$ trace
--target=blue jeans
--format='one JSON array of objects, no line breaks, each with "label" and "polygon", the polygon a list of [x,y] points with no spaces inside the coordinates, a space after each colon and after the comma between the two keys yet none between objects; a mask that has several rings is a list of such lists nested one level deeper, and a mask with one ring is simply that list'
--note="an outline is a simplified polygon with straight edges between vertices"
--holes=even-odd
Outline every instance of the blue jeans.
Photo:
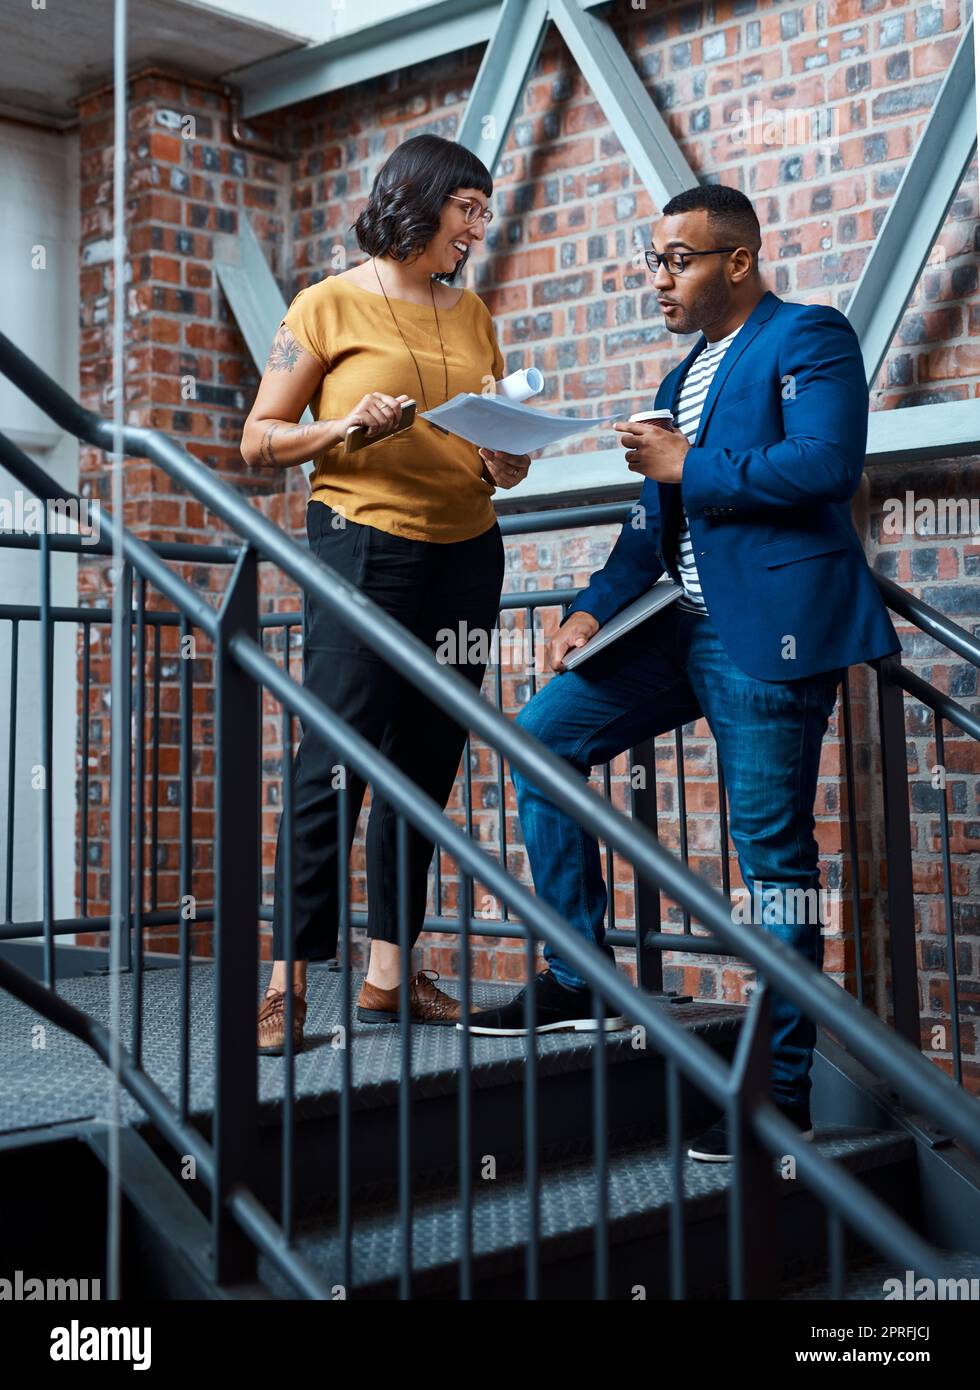
[{"label": "blue jeans", "polygon": [[[824,951],[817,906],[820,880],[813,814],[821,745],[843,670],[775,683],[754,678],[732,663],[709,616],[679,609],[675,603],[576,669],[553,676],[520,713],[517,722],[588,778],[593,765],[602,764],[649,737],[705,717],[715,738],[729,798],[729,829],[747,891],[735,921],[750,920],[774,932],[820,968]],[[536,891],[576,930],[612,957],[612,949],[604,942],[607,895],[597,841],[516,770],[512,770],[522,828]],[[798,1104],[808,1100],[815,1027],[790,1000],[771,994],[772,1090],[777,1101]],[[585,983],[550,945],[543,953],[558,982],[576,989]]]}]

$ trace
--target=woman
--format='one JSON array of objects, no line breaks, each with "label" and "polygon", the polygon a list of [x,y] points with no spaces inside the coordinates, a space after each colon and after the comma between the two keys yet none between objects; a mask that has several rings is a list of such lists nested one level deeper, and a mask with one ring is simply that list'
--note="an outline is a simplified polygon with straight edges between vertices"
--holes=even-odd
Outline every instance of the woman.
[{"label": "woman", "polygon": [[[476,294],[452,286],[490,219],[491,175],[477,158],[458,144],[425,134],[402,143],[382,166],[354,230],[367,261],[308,287],[294,298],[276,336],[242,440],[241,453],[250,464],[285,467],[316,458],[306,519],[311,551],[434,649],[439,629],[495,630],[504,568],[503,543],[490,498],[496,487],[510,488],[525,478],[531,458],[479,448],[417,419],[412,427],[345,457],[342,442],[350,425],[363,425],[369,438],[400,424],[402,402],[414,398],[419,414],[463,391],[482,391],[505,370],[490,314]],[[466,731],[390,669],[374,651],[307,595],[303,682],[443,807],[452,792]],[[305,730],[295,763],[294,933],[294,1040],[302,1047],[308,960],[335,956],[338,930],[338,750]],[[357,1003],[357,1017],[373,1022],[398,1019],[399,977],[395,810],[375,791],[366,837],[370,963]],[[275,1055],[283,1052],[286,979],[284,921],[283,820],[276,854],[272,976],[258,1018],[258,1050]],[[408,917],[412,943],[423,928],[432,843],[409,825]],[[410,1015],[418,1022],[454,1024],[460,1005],[419,971],[410,982]],[[348,769],[349,810],[344,865],[364,792],[365,782]],[[479,690],[486,669],[461,655],[460,672]],[[296,423],[309,402],[315,423]]]}]

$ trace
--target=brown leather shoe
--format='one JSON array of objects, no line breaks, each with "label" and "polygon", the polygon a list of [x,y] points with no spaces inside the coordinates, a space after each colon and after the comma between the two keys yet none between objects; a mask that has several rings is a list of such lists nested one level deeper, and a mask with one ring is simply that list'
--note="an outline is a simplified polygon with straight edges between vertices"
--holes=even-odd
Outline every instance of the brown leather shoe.
[{"label": "brown leather shoe", "polygon": [[[437,971],[420,971],[411,979],[409,988],[410,1014],[414,1022],[439,1025],[455,1025],[461,1018],[460,1001],[438,989],[433,981],[439,978]],[[400,989],[382,990],[364,980],[357,1002],[357,1018],[361,1021],[378,1023],[385,1022],[398,1022]]]},{"label": "brown leather shoe", "polygon": [[[273,989],[267,991],[258,1015],[258,1053],[266,1055],[283,1055],[285,1047],[285,1011],[286,1003],[284,991]],[[303,1029],[307,1012],[307,1003],[300,993],[294,990],[293,1036],[294,1052],[302,1052],[304,1044]]]}]

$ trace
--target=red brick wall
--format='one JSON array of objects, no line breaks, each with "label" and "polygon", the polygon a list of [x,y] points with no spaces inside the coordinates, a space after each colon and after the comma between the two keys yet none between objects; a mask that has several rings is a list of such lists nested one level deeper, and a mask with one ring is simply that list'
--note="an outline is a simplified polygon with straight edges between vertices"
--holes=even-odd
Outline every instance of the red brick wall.
[{"label": "red brick wall", "polygon": [[[933,4],[825,3],[617,6],[613,25],[695,172],[741,188],[753,199],[763,226],[762,268],[766,285],[785,298],[845,307],[964,28],[965,0]],[[261,508],[302,538],[305,485],[297,469],[285,480],[244,469],[237,455],[238,431],[257,378],[211,275],[209,239],[223,210],[229,223],[246,206],[288,300],[298,288],[362,257],[349,230],[380,162],[399,141],[424,130],[453,137],[481,56],[475,48],[291,108],[264,123],[264,132],[299,152],[288,167],[246,154],[236,169],[222,100],[214,92],[151,78],[134,85],[133,293],[138,295],[130,386],[133,408],[175,434],[249,492]],[[545,397],[558,407],[627,413],[651,402],[657,384],[691,346],[671,341],[653,301],[650,278],[630,260],[635,247],[647,244],[656,210],[558,36],[550,33],[500,161],[493,203],[497,216],[470,280],[493,311],[509,368],[534,364],[546,374]],[[977,211],[977,165],[973,161],[872,393],[876,409],[969,398],[977,389],[976,335],[980,309],[973,245]],[[977,539],[879,535],[883,501],[913,486],[918,496],[977,495],[973,464],[870,471],[872,563],[972,630],[980,615]],[[980,1002],[977,748],[947,731],[956,919],[962,995],[970,1018]],[[918,710],[909,704],[909,745],[924,1002],[942,1015],[941,972],[945,968],[935,810],[922,774],[934,761]],[[582,584],[606,557],[615,529],[552,533],[509,542],[508,590]],[[827,940],[827,968],[853,983],[838,710],[825,748],[817,810],[826,881],[841,894],[843,934]],[[717,882],[719,875],[713,743],[700,722],[690,740],[687,770],[692,864]],[[835,113],[840,144],[832,157],[814,146],[737,142],[738,109],[787,111],[828,108]],[[103,92],[82,105],[85,241],[103,238],[108,214],[109,96]],[[862,845],[880,852],[877,757],[866,671],[852,671]],[[866,968],[881,1005],[888,999],[880,858],[867,854],[862,873]],[[130,465],[149,503],[143,522],[183,536],[213,536],[211,525],[143,465]],[[102,266],[83,269],[83,352],[90,399],[106,378],[109,331],[95,317],[107,287]],[[721,960],[701,957],[671,966],[667,984],[709,998],[742,998],[745,972]],[[474,749],[476,832],[493,853],[498,843],[497,771],[486,750]],[[909,636],[909,664],[968,703],[976,695],[975,670],[942,660]],[[268,703],[263,861],[269,894],[278,815],[276,706]],[[518,979],[523,968],[520,944],[510,939],[479,950],[476,973]],[[211,125],[182,146],[159,124],[160,110],[193,111]],[[173,379],[187,371],[224,392],[181,412]],[[424,960],[453,975],[456,955],[444,938],[430,938]],[[616,925],[631,922],[630,873],[616,872]],[[509,783],[505,789],[511,866],[524,862]],[[980,1080],[975,1027],[962,1029],[972,1085]],[[269,606],[291,606],[296,597],[267,575]],[[510,714],[527,695],[518,680],[503,682]],[[451,865],[446,864],[443,907],[456,907]],[[363,898],[363,852],[354,855],[357,895]],[[624,760],[618,760],[613,795],[625,794]],[[664,842],[676,845],[676,828],[665,811]],[[604,447],[608,440],[582,438],[576,448]]]},{"label": "red brick wall", "polygon": [[[239,453],[240,428],[259,379],[221,291],[213,265],[216,236],[235,234],[244,208],[276,269],[281,272],[289,164],[239,150],[231,141],[226,98],[217,89],[151,71],[134,75],[128,84],[126,423],[160,429],[263,505],[277,521],[294,525],[302,518],[301,477],[285,492],[281,480],[250,474]],[[112,88],[101,88],[79,103],[81,176],[80,367],[83,404],[111,416],[113,292],[112,240]],[[95,625],[91,660],[89,850],[85,871],[91,914],[109,911],[109,634]],[[126,524],[142,539],[210,543],[226,539],[223,526],[200,502],[181,491],[162,470],[142,459],[126,459],[124,477]],[[161,628],[161,711],[157,891],[160,908],[176,905],[179,892],[179,753],[178,630]],[[202,905],[213,899],[212,846],[214,830],[213,665],[209,639],[197,632],[193,697],[193,891]],[[80,453],[80,491],[110,505],[111,475],[102,452],[85,447]],[[89,558],[79,564],[80,602],[91,607],[111,604],[107,560]],[[227,580],[228,566],[174,565],[187,582],[216,602]],[[154,949],[174,948],[174,932],[163,929],[153,937]],[[204,926],[194,932],[194,949],[208,949],[211,931]],[[278,121],[262,124],[255,133],[274,140]],[[146,670],[148,685],[155,675],[150,634]],[[171,607],[150,589],[148,609]],[[145,904],[151,904],[148,840]],[[152,797],[147,774],[146,806]]]}]

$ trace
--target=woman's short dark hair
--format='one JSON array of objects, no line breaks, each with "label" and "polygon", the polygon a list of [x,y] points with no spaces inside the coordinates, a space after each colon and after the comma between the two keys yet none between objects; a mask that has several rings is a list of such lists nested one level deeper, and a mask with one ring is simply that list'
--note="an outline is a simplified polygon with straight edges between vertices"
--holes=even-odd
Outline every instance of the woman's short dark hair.
[{"label": "woman's short dark hair", "polygon": [[[359,247],[370,256],[387,255],[398,261],[415,260],[438,230],[446,197],[460,187],[478,189],[489,197],[493,190],[492,178],[484,164],[462,144],[427,134],[410,138],[397,147],[380,168],[374,180],[367,205],[353,225]],[[462,260],[453,272],[435,275],[436,279],[450,283],[462,265]]]}]

